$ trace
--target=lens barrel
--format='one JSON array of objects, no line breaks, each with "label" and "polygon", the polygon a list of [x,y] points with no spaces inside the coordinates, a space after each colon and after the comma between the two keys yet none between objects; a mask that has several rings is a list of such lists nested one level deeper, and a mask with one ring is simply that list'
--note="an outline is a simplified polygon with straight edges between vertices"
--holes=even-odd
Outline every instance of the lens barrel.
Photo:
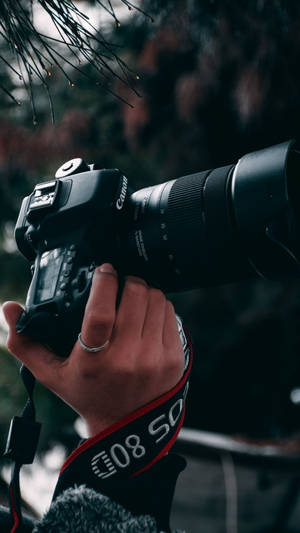
[{"label": "lens barrel", "polygon": [[129,224],[125,237],[127,262],[126,269],[145,278],[151,283],[169,292],[236,281],[258,275],[273,279],[280,279],[291,275],[299,277],[299,236],[297,218],[299,207],[300,158],[293,140],[282,144],[246,155],[236,164],[189,175],[155,186],[139,190],[132,194],[129,201]]}]

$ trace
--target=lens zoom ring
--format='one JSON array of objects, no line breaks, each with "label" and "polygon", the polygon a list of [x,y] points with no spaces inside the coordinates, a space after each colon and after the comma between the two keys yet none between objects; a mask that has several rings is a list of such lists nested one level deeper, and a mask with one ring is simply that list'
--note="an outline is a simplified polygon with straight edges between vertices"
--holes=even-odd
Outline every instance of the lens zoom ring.
[{"label": "lens zoom ring", "polygon": [[185,231],[191,231],[197,235],[197,241],[201,237],[203,222],[202,218],[203,208],[203,191],[205,183],[211,171],[210,170],[201,173],[193,174],[186,176],[175,181],[169,194],[167,214],[167,222],[169,237],[171,240],[173,236],[178,239],[178,232],[179,230],[183,235]]}]

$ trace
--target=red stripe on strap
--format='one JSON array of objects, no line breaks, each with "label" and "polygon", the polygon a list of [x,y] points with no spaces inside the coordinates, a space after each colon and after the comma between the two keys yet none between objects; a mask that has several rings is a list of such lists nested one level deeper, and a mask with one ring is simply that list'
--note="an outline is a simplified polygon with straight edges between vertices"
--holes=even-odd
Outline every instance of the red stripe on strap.
[{"label": "red stripe on strap", "polygon": [[131,477],[134,477],[149,469],[150,468],[165,455],[166,455],[176,441],[178,434],[182,427],[185,416],[185,408],[184,408],[182,416],[177,429],[173,437],[172,438],[165,446],[155,458],[147,465],[138,471],[134,473]]},{"label": "red stripe on strap", "polygon": [[15,533],[20,523],[20,519],[17,512],[15,507],[14,496],[13,487],[11,486],[9,490],[11,507],[12,515],[13,513],[14,523],[13,528],[12,528],[10,533]]},{"label": "red stripe on strap", "polygon": [[192,364],[193,356],[193,350],[190,338],[186,330],[185,330],[190,352],[190,358],[188,368],[181,379],[176,386],[174,386],[171,390],[149,403],[123,418],[114,424],[87,440],[72,452],[66,460],[61,469],[60,474],[82,453],[101,440],[122,428],[131,422],[144,415],[170,399],[182,388],[188,379]]}]

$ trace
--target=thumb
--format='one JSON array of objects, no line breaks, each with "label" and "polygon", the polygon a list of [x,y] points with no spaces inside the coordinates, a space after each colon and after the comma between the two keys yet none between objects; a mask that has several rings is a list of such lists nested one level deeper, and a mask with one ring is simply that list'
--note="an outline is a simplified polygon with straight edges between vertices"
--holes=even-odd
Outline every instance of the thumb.
[{"label": "thumb", "polygon": [[19,318],[23,311],[23,309],[21,305],[16,302],[14,302],[8,301],[10,302],[5,302],[2,307],[2,310],[5,318],[10,330],[14,328]]},{"label": "thumb", "polygon": [[9,327],[9,332],[7,342],[7,348],[15,357],[25,364],[38,380],[48,386],[51,386],[52,381],[57,379],[57,368],[62,364],[62,360],[41,344],[31,339],[23,334],[17,333],[16,328],[16,324],[23,311],[22,306],[16,302],[9,301],[4,303],[2,307],[3,313]]}]

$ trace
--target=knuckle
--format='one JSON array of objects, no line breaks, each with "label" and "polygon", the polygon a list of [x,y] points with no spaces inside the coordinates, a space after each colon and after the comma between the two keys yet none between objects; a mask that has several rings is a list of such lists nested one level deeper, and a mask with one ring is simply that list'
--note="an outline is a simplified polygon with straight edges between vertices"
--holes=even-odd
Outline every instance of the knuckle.
[{"label": "knuckle", "polygon": [[18,351],[18,338],[17,340],[14,336],[10,335],[7,340],[7,341],[6,345],[8,350],[13,354],[16,355]]},{"label": "knuckle", "polygon": [[110,329],[113,324],[115,319],[114,315],[110,313],[105,313],[107,314],[103,315],[100,321],[100,325],[104,328],[102,329]]},{"label": "knuckle", "polygon": [[98,325],[99,321],[99,316],[95,311],[89,310],[91,311],[86,311],[85,317],[88,324],[92,327],[96,325]]},{"label": "knuckle", "polygon": [[85,351],[83,354],[81,346],[77,345],[74,351],[72,364],[73,368],[74,375],[76,378],[76,380],[81,379],[89,381],[93,381],[98,379],[99,361],[93,356],[89,357]]},{"label": "knuckle", "polygon": [[80,370],[80,375],[84,380],[88,380],[95,379],[95,368],[93,364],[93,366],[85,364],[82,364]]},{"label": "knuckle", "polygon": [[129,359],[137,357],[139,354],[139,350],[140,344],[138,339],[134,337],[130,338],[128,338],[127,342],[126,353],[127,351],[127,356]]},{"label": "knuckle", "polygon": [[87,322],[90,327],[97,327],[101,326],[105,328],[106,327],[110,327],[114,321],[114,317],[112,313],[109,313],[103,310],[104,311],[100,310],[94,311],[96,310],[90,310],[92,311],[88,311],[86,316]]},{"label": "knuckle", "polygon": [[168,299],[166,302],[167,308],[167,310],[170,314],[175,315],[175,309],[173,304]]},{"label": "knuckle", "polygon": [[117,377],[117,376],[122,379],[125,379],[127,383],[136,375],[135,368],[135,366],[133,362],[131,357],[126,357],[128,358],[122,358],[122,360],[116,361],[112,361],[111,365],[111,369],[115,377]]},{"label": "knuckle", "polygon": [[78,372],[80,375],[80,379],[89,380],[89,381],[94,380],[98,377],[97,376],[95,365],[93,362],[90,362],[86,360],[85,361],[81,361],[79,365],[78,366]]},{"label": "knuckle", "polygon": [[165,295],[164,294],[160,289],[152,288],[149,290],[149,294],[152,299],[156,301],[161,302],[161,303],[166,301]]},{"label": "knuckle", "polygon": [[122,357],[120,361],[120,364],[131,368],[135,365],[135,361],[139,360],[139,347],[138,342],[133,339],[128,339],[128,340],[125,347],[121,348],[122,352]]},{"label": "knuckle", "polygon": [[126,283],[127,289],[128,290],[132,293],[137,294],[145,294],[147,291],[147,286],[145,282],[139,278],[136,278],[132,276],[128,276],[126,279]]},{"label": "knuckle", "polygon": [[146,358],[145,358],[140,366],[139,370],[141,375],[146,376],[153,376],[157,373],[158,369],[158,367],[157,362],[153,359],[155,358],[148,357]]},{"label": "knuckle", "polygon": [[183,355],[182,353],[180,357],[178,356],[175,358],[173,353],[173,357],[170,357],[167,363],[167,371],[173,375],[177,375],[179,377],[183,374],[184,366],[184,360]]},{"label": "knuckle", "polygon": [[141,285],[145,287],[147,287],[147,285],[146,281],[139,277],[131,275],[126,276],[126,278],[127,282],[136,284]]},{"label": "knuckle", "polygon": [[168,369],[169,371],[178,372],[182,372],[184,364],[183,358],[177,358],[175,359],[174,357],[168,361]]}]

